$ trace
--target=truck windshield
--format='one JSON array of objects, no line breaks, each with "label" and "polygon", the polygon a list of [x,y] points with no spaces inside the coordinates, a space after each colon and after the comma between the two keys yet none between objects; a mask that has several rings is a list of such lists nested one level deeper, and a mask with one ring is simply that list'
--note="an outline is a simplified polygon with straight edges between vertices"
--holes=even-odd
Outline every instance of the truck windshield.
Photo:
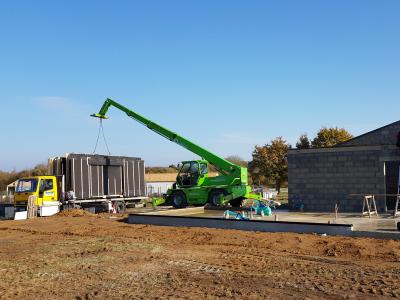
[{"label": "truck windshield", "polygon": [[31,179],[20,179],[17,184],[16,191],[17,193],[28,192],[35,192],[37,187],[38,181],[38,180],[33,178]]}]

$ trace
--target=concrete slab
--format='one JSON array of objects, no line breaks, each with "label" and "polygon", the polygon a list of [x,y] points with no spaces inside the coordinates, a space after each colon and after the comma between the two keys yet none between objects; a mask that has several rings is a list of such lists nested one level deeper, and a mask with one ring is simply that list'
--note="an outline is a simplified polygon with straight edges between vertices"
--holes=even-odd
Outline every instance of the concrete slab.
[{"label": "concrete slab", "polygon": [[[390,214],[382,214],[378,216],[368,217],[363,217],[359,214],[349,213],[345,213],[339,214],[337,220],[334,213],[322,213],[290,212],[286,210],[274,210],[272,216],[268,217],[254,216],[252,220],[273,222],[278,220],[278,224],[289,223],[293,226],[296,224],[310,223],[316,225],[326,225],[331,224],[348,225],[352,225],[352,229],[351,233],[344,233],[343,235],[358,237],[366,237],[388,239],[400,239],[400,231],[397,231],[397,222],[400,222],[400,217],[395,218]],[[223,213],[226,208],[214,210],[212,208],[194,207],[195,208],[177,209],[165,208],[161,211],[147,210],[146,215],[182,216],[188,216],[197,218],[218,219],[223,219]],[[272,230],[273,226],[269,226],[269,231],[281,231],[298,232],[292,230],[290,226],[285,225],[275,230]],[[143,213],[146,211],[135,211],[135,213]],[[188,225],[175,225],[178,226],[190,226]],[[219,229],[224,227],[215,227]],[[206,227],[201,224],[201,227]]]},{"label": "concrete slab", "polygon": [[350,235],[352,231],[352,225],[346,224],[322,224],[299,222],[270,221],[256,220],[239,220],[208,217],[207,218],[190,216],[175,216],[165,215],[143,214],[130,214],[128,217],[128,224],[143,224],[165,226],[199,227],[243,230],[248,231],[275,232],[312,233],[334,235]]},{"label": "concrete slab", "polygon": [[[335,214],[331,213],[315,213],[295,212],[291,212],[283,210],[273,210],[273,215],[268,217],[254,216],[254,218],[258,220],[275,221],[277,217],[278,221],[297,222],[304,222],[332,224],[338,223],[341,224],[352,224],[355,231],[385,231],[392,232],[397,230],[397,222],[400,222],[400,217],[394,218],[392,214],[381,214],[378,216],[373,216],[370,218],[366,216],[362,217],[360,214],[346,213],[339,214],[337,219],[335,219]],[[219,217],[223,215],[223,211],[219,210],[209,210],[205,209],[204,214],[197,214],[194,216],[205,217]]]},{"label": "concrete slab", "polygon": [[142,213],[142,214],[161,215],[177,216],[194,215],[200,215],[204,214],[204,207],[190,207],[188,208],[176,209],[172,209],[155,211],[151,211]]}]

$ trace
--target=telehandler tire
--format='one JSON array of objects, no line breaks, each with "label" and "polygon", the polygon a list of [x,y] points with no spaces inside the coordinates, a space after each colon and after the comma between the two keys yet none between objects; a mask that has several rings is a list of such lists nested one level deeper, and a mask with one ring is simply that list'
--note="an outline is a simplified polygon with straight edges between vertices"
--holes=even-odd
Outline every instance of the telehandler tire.
[{"label": "telehandler tire", "polygon": [[214,189],[216,190],[212,190],[209,194],[208,201],[212,206],[220,206],[219,199],[221,195],[225,195],[227,193],[222,189]]},{"label": "telehandler tire", "polygon": [[174,191],[170,196],[170,201],[171,201],[174,208],[183,208],[187,206],[187,201],[185,193],[182,191]]}]

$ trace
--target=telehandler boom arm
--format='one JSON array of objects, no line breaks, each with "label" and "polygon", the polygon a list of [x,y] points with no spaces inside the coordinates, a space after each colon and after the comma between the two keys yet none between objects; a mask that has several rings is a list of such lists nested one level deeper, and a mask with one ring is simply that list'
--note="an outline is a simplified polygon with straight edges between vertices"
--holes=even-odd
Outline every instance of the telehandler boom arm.
[{"label": "telehandler boom arm", "polygon": [[106,115],[110,106],[114,106],[124,112],[130,117],[140,123],[167,139],[179,145],[196,154],[206,160],[213,165],[220,171],[228,175],[241,177],[241,167],[230,162],[199,146],[174,132],[169,130],[131,110],[109,98],[107,98],[103,104],[98,114],[94,114],[91,116],[106,119],[107,117]]}]

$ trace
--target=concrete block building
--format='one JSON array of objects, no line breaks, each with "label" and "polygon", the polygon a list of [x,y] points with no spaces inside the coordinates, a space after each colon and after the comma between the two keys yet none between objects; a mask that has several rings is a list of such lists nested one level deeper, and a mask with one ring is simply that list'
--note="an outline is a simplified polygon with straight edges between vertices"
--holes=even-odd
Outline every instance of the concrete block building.
[{"label": "concrete block building", "polygon": [[381,128],[372,131],[330,148],[298,149],[289,150],[288,157],[289,206],[302,203],[306,211],[313,211],[330,212],[334,211],[335,204],[339,204],[339,212],[361,212],[362,206],[362,194],[377,194],[376,203],[379,211],[393,210],[395,205],[396,197],[386,195],[399,193],[400,143],[400,120]]}]

